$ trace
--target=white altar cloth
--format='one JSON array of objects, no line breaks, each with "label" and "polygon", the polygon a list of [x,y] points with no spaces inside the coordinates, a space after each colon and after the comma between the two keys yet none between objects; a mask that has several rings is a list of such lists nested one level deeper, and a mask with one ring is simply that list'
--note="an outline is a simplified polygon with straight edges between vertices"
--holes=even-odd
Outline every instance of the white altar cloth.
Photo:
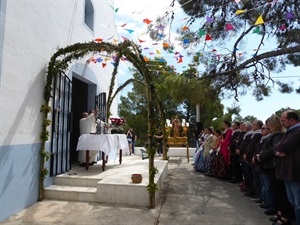
[{"label": "white altar cloth", "polygon": [[118,150],[122,149],[122,153],[125,154],[129,154],[129,148],[127,139],[125,134],[84,134],[79,137],[79,138],[76,151],[77,150],[94,150],[101,151],[108,155],[110,159],[115,159],[118,153]]}]

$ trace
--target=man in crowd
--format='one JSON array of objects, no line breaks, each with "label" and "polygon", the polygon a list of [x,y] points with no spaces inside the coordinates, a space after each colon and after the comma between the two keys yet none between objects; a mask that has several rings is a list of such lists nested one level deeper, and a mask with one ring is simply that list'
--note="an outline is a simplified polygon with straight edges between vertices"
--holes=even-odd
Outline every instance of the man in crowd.
[{"label": "man in crowd", "polygon": [[279,171],[276,175],[280,177],[276,177],[283,180],[285,184],[288,198],[290,202],[294,207],[296,220],[296,224],[300,225],[300,126],[299,115],[295,112],[291,110],[287,110],[281,114],[281,121],[283,125],[287,130],[286,134],[283,137],[275,147],[274,150],[276,151],[275,155],[281,159],[278,163]]}]

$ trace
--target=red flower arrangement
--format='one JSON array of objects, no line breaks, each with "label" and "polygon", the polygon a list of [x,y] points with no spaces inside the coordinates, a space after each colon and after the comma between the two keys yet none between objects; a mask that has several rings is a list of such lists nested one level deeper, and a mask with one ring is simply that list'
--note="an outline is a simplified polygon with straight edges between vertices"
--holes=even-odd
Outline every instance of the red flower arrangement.
[{"label": "red flower arrangement", "polygon": [[121,126],[126,122],[125,119],[121,118],[110,118],[111,124],[115,125],[116,126]]}]

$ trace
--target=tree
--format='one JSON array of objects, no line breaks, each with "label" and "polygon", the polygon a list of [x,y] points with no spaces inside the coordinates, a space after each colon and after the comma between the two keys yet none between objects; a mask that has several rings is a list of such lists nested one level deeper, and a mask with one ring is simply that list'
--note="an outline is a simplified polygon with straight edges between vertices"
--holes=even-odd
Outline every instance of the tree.
[{"label": "tree", "polygon": [[[206,65],[207,73],[203,74],[203,79],[208,77],[214,79],[212,86],[217,89],[221,90],[223,95],[232,94],[236,97],[247,92],[250,86],[253,88],[253,94],[257,100],[262,100],[264,96],[268,96],[273,88],[271,84],[277,84],[281,92],[288,93],[294,91],[288,82],[282,82],[272,78],[271,72],[277,73],[282,71],[289,65],[296,66],[300,66],[300,26],[298,20],[300,16],[300,4],[297,0],[287,1],[264,1],[260,0],[254,1],[246,0],[236,1],[182,0],[178,0],[183,10],[190,18],[182,25],[182,29],[178,29],[179,39],[181,40],[182,46],[188,50],[192,47],[199,49],[195,54],[198,58],[199,62]],[[174,18],[174,10],[167,12],[156,20],[156,24],[153,24],[149,29],[152,38],[164,37],[166,41],[170,41],[166,34],[162,34],[163,30],[156,28],[160,26],[172,25]],[[234,39],[230,36],[234,33],[236,36],[231,49],[228,49],[227,53],[217,54],[210,49],[206,48],[207,44],[203,44],[203,39],[208,40],[212,37],[214,46],[226,48],[229,41]],[[256,45],[254,54],[250,56],[243,54],[243,49],[250,38],[255,38]],[[265,45],[271,41],[275,42],[272,50],[266,51],[262,50]],[[173,0],[170,6],[174,6],[175,0]],[[300,88],[295,91],[299,93]]]}]

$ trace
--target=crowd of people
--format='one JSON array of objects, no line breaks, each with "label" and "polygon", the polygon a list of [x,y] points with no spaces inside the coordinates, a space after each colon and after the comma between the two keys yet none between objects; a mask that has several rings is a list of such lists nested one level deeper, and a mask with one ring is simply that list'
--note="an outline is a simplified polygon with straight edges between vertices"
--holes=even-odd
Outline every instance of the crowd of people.
[{"label": "crowd of people", "polygon": [[265,209],[264,213],[270,216],[269,220],[275,225],[291,225],[293,220],[300,225],[300,123],[299,116],[295,111],[287,110],[282,113],[280,117],[272,115],[264,122],[258,119],[253,121],[235,122],[232,124],[228,121],[223,121],[223,132],[211,128],[205,128],[199,137],[199,142],[194,157],[194,167],[196,171],[202,172],[208,176],[220,177],[226,179],[230,183],[237,184],[246,197],[250,198],[262,208]]}]

